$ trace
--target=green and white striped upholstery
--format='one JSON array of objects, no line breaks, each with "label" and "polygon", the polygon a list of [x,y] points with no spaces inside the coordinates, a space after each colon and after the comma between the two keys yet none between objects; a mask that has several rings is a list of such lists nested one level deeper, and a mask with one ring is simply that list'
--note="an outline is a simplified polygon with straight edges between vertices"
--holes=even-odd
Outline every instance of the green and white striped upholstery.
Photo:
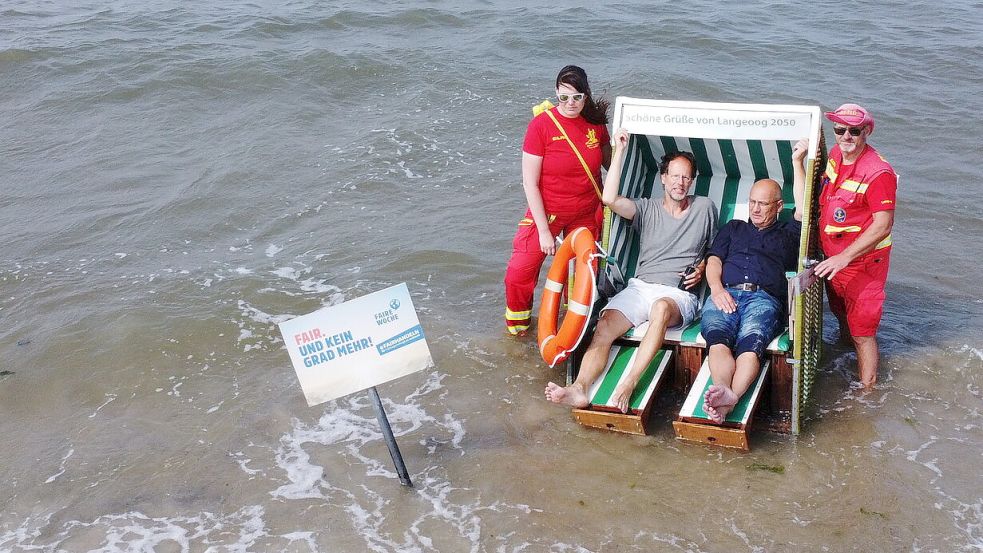
[{"label": "green and white striped upholstery", "polygon": [[[627,374],[637,357],[637,348],[632,346],[614,346],[611,350],[604,372],[594,383],[588,392],[592,409],[597,408],[604,410],[616,410],[615,406],[611,401],[611,396],[615,388]],[[630,399],[630,412],[637,414],[645,410],[651,399],[654,392],[665,373],[673,352],[666,350],[659,350],[642,375]]]},{"label": "green and white striped upholstery", "polygon": [[[704,409],[704,397],[708,388],[713,384],[707,359],[703,364],[697,377],[680,411],[680,417],[685,418],[710,420]],[[745,426],[748,422],[752,413],[753,407],[757,402],[762,390],[766,375],[770,367],[770,362],[766,361],[763,365],[756,380],[740,399],[735,407],[728,415],[724,422]]]}]

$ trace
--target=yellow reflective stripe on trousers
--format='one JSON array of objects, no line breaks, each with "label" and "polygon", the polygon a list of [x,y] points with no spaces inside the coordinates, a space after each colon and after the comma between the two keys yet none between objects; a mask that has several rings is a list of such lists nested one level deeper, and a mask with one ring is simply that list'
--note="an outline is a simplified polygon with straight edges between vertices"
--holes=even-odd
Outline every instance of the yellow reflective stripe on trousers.
[{"label": "yellow reflective stripe on trousers", "polygon": [[511,335],[516,335],[529,329],[529,325],[510,325],[506,327],[508,331]]},{"label": "yellow reflective stripe on trousers", "polygon": [[875,251],[881,249],[891,246],[893,242],[891,233],[889,235],[876,245],[874,249]]},{"label": "yellow reflective stripe on trousers", "polygon": [[513,321],[519,321],[528,320],[531,316],[531,310],[521,311],[512,311],[506,308],[505,316],[506,320]]},{"label": "yellow reflective stripe on trousers", "polygon": [[861,227],[857,226],[838,227],[831,225],[825,225],[824,232],[828,234],[841,233],[855,233],[861,231]]}]

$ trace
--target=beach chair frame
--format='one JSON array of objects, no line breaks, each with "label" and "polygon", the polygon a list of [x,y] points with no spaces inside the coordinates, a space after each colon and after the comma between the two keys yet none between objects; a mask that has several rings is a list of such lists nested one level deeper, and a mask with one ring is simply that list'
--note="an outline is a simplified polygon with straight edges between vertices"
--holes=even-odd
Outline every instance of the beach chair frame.
[{"label": "beach chair frame", "polygon": [[[625,128],[631,135],[621,177],[620,193],[627,197],[649,197],[662,195],[657,162],[665,151],[684,150],[693,152],[698,162],[694,193],[712,198],[718,209],[720,226],[734,218],[747,218],[747,196],[751,183],[761,178],[772,178],[782,184],[785,206],[780,217],[791,218],[794,209],[791,149],[800,138],[809,138],[809,149],[806,159],[806,186],[798,269],[800,277],[790,282],[789,332],[769,345],[771,368],[765,392],[768,415],[765,419],[768,429],[799,434],[805,410],[809,405],[822,351],[822,284],[810,285],[808,260],[819,259],[817,219],[821,175],[825,167],[826,153],[819,106],[689,102],[617,97],[611,129]],[[601,244],[610,254],[611,263],[604,262],[598,278],[607,278],[619,290],[635,272],[639,247],[629,222],[606,211]],[[706,351],[697,325],[667,338],[665,347],[674,351],[675,367],[670,373],[676,390],[687,391],[697,377]],[[568,381],[575,377],[582,353],[588,342],[587,338],[568,364]],[[617,344],[632,344],[632,332]],[[706,298],[705,285],[699,295]]]}]

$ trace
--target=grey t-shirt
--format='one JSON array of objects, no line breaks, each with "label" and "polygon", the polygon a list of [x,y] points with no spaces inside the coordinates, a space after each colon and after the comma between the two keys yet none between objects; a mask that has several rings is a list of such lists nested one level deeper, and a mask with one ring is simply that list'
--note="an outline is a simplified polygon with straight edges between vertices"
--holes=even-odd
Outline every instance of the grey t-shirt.
[{"label": "grey t-shirt", "polygon": [[674,287],[678,285],[681,272],[689,265],[699,261],[698,257],[705,254],[717,231],[717,211],[712,201],[704,196],[690,196],[690,205],[682,219],[676,219],[665,210],[662,197],[633,199],[637,211],[631,226],[640,235],[640,254],[635,277],[651,284],[661,284]]}]

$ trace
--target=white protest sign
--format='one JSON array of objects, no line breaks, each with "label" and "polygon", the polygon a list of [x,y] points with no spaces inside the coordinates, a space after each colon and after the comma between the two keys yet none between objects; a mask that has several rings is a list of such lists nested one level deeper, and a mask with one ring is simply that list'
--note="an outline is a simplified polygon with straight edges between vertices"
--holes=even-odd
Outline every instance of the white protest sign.
[{"label": "white protest sign", "polygon": [[280,323],[279,327],[308,404],[311,406],[377,385],[423,369],[432,364],[432,358],[406,284],[402,283],[338,305],[332,306]]}]

